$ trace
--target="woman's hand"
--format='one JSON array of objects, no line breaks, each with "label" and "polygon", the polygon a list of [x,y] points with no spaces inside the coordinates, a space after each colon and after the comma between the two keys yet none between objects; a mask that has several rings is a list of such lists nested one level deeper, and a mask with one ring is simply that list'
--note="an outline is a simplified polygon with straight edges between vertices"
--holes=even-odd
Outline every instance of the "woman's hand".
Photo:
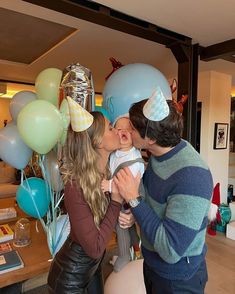
[{"label": "woman's hand", "polygon": [[139,172],[136,177],[133,176],[129,168],[128,167],[124,167],[126,168],[121,169],[114,178],[113,181],[117,186],[118,189],[120,193],[127,203],[132,199],[134,199],[138,197],[139,193],[139,185],[141,176]]},{"label": "woman's hand", "polygon": [[123,203],[123,199],[120,194],[115,183],[114,182],[113,180],[112,182],[112,186],[111,199],[118,202],[122,204]]},{"label": "woman's hand", "polygon": [[129,209],[124,212],[120,212],[118,220],[120,227],[124,229],[131,227],[135,222],[135,219],[133,215],[130,210],[131,209]]}]

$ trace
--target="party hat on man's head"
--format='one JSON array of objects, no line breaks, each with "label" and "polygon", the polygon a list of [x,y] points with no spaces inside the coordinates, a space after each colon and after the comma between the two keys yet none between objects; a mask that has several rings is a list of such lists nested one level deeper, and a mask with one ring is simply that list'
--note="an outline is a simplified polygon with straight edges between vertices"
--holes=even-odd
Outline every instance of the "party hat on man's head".
[{"label": "party hat on man's head", "polygon": [[74,132],[79,132],[83,131],[89,128],[92,124],[94,119],[93,116],[78,103],[68,96],[67,97],[69,108],[71,122],[71,126]]},{"label": "party hat on man's head", "polygon": [[169,107],[165,98],[160,88],[158,87],[157,86],[157,90],[153,92],[153,93],[149,99],[148,99],[143,108],[143,113],[146,118],[153,121],[160,121],[167,117],[169,114]]}]

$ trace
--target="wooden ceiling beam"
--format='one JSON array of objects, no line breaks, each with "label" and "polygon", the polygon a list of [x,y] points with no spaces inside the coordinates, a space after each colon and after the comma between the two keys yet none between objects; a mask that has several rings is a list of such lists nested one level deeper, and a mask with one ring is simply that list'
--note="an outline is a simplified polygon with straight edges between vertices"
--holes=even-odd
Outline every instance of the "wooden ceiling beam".
[{"label": "wooden ceiling beam", "polygon": [[177,42],[184,44],[191,44],[192,41],[191,38],[163,28],[143,20],[133,17],[100,4],[95,2],[84,0],[58,0],[54,1],[42,0],[24,0],[22,1],[27,2],[56,11],[81,19],[94,23],[129,34],[136,36],[168,46],[172,43]]},{"label": "wooden ceiling beam", "polygon": [[223,58],[224,60],[235,63],[235,58],[232,54],[231,56],[227,56]]},{"label": "wooden ceiling beam", "polygon": [[172,52],[178,63],[181,63],[188,62],[191,57],[190,55],[191,45],[189,46],[181,44],[177,42],[176,42],[167,47],[172,50]]},{"label": "wooden ceiling beam", "polygon": [[200,59],[204,61],[209,61],[221,58],[221,59],[225,59],[235,54],[235,39],[230,39],[232,40],[229,40],[219,43],[206,47],[201,47],[200,54]]}]

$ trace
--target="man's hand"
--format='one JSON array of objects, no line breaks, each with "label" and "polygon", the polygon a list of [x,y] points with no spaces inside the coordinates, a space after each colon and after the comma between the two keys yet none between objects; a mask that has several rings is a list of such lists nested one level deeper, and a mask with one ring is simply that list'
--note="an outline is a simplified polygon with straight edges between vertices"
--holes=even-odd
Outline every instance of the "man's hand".
[{"label": "man's hand", "polygon": [[117,186],[120,193],[127,203],[132,199],[134,199],[138,197],[139,193],[139,187],[141,175],[139,172],[136,177],[133,176],[129,168],[128,167],[124,167],[126,168],[121,169],[114,178],[114,182]]}]

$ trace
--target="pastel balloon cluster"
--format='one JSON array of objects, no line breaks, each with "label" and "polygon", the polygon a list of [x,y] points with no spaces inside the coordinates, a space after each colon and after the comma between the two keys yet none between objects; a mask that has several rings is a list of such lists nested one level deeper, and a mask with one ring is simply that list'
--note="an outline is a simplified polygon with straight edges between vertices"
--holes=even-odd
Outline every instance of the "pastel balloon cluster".
[{"label": "pastel balloon cluster", "polygon": [[62,75],[62,71],[55,68],[48,68],[41,72],[36,79],[36,93],[29,91],[21,91],[14,95],[11,101],[9,110],[12,117],[12,122],[0,130],[0,158],[17,169],[23,169],[28,163],[34,150],[40,154],[45,154],[49,152],[61,138],[64,130],[67,126],[67,120],[65,123],[64,116],[66,115],[58,110],[58,101],[59,87]]},{"label": "pastel balloon cluster", "polygon": [[35,83],[36,93],[29,91],[22,91],[15,94],[10,103],[9,110],[13,120],[5,127],[0,130],[0,158],[4,161],[17,169],[24,169],[32,157],[34,151],[44,156],[45,160],[45,172],[44,170],[45,179],[33,178],[26,179],[21,184],[17,192],[17,201],[22,210],[33,217],[40,218],[44,216],[48,210],[51,199],[48,184],[54,192],[60,192],[63,186],[59,171],[57,157],[52,149],[58,142],[64,143],[66,136],[68,126],[70,122],[68,105],[65,99],[61,104],[60,109],[58,109],[60,99],[59,94],[62,75],[62,70],[55,68],[49,68],[42,71],[37,77]]},{"label": "pastel balloon cluster", "polygon": [[63,125],[64,125],[62,116],[58,108],[59,100],[59,88],[62,75],[62,71],[55,68],[49,68],[44,70],[37,76],[35,84],[37,99],[25,105],[17,116],[17,126],[21,137],[26,144],[33,150],[41,154],[46,154],[52,149],[59,140],[63,132]]}]

